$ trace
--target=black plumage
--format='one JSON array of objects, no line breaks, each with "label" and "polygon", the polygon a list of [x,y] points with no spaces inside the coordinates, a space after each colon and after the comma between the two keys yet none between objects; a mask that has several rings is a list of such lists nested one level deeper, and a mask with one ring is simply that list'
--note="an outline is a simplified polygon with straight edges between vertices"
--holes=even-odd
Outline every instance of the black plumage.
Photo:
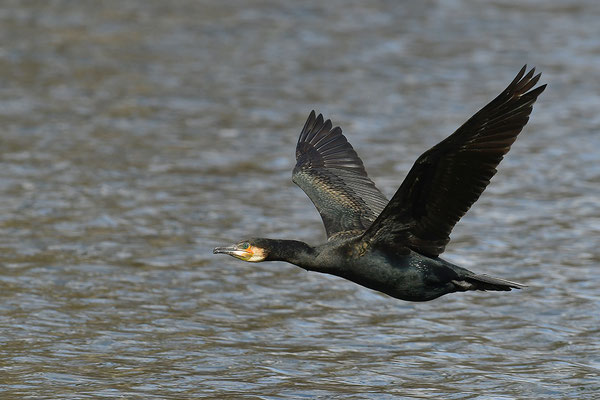
[{"label": "black plumage", "polygon": [[293,172],[292,180],[308,195],[320,213],[329,239],[334,235],[346,232],[363,231],[370,226],[385,207],[388,201],[369,178],[359,157],[342,133],[341,127],[332,128],[331,120],[323,121],[323,115],[316,116],[312,110],[301,133],[296,148],[296,156],[297,162]]},{"label": "black plumage", "polygon": [[453,227],[479,197],[496,172],[496,168],[528,121],[534,103],[547,85],[533,88],[542,74],[534,75],[534,68],[527,73],[525,65],[506,89],[447,138],[421,155],[410,170],[400,187],[389,202],[369,178],[359,157],[338,127],[332,128],[332,122],[311,112],[301,132],[296,149],[297,163],[293,171],[293,181],[304,190],[319,211],[329,240],[320,246],[311,246],[299,241],[258,238],[245,240],[232,246],[215,248],[214,253],[226,253],[246,261],[286,261],[307,269],[337,275],[403,300],[426,301],[451,292],[473,290],[509,290],[524,286],[514,282],[474,273],[439,258],[449,240]]}]

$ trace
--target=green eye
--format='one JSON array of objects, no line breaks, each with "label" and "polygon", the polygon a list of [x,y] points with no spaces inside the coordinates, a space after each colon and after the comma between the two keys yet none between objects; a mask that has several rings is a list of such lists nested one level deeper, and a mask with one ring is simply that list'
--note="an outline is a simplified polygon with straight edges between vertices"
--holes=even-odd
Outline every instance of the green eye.
[{"label": "green eye", "polygon": [[249,248],[250,246],[251,245],[247,242],[242,242],[244,243],[240,243],[238,246],[240,249],[245,250]]}]

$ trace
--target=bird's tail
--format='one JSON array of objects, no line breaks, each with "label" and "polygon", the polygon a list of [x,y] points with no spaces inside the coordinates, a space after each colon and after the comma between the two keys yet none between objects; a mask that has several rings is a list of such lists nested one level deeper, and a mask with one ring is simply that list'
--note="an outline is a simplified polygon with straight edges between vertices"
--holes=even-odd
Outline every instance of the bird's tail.
[{"label": "bird's tail", "polygon": [[461,281],[452,281],[457,287],[457,291],[477,290],[481,290],[485,291],[489,290],[494,291],[509,291],[513,289],[521,289],[527,287],[526,285],[511,281],[482,274],[474,274],[466,276]]}]

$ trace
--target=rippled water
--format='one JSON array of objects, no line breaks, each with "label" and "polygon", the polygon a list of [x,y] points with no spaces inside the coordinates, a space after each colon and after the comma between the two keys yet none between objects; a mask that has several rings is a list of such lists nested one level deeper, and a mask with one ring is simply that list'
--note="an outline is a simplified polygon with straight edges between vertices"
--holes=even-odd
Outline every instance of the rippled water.
[{"label": "rippled water", "polygon": [[[592,399],[600,397],[600,250],[600,8],[597,2],[499,1],[486,2],[456,1],[361,2],[259,1],[3,2],[0,6],[0,252],[0,396],[4,398],[160,398],[271,399],[294,398]],[[281,263],[248,264],[210,254],[212,247],[252,235],[293,238],[315,244],[325,239],[320,220],[308,198],[290,182],[295,140],[309,111],[314,108],[342,126],[379,187],[390,197],[418,155],[447,135],[504,88],[524,63],[537,66],[549,87],[537,103],[530,122],[482,198],[455,229],[445,257],[473,270],[525,282],[530,288],[519,292],[454,294],[423,304],[402,302],[334,277],[324,276]]]}]

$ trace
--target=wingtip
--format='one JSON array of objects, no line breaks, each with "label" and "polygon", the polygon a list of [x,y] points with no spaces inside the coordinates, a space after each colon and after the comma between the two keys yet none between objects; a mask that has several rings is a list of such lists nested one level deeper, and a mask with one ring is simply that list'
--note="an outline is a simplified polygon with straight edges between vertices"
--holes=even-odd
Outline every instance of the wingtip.
[{"label": "wingtip", "polygon": [[524,77],[523,79],[526,80],[524,79],[530,80],[534,74],[535,72],[535,67],[533,67]]},{"label": "wingtip", "polygon": [[[536,67],[532,67],[528,72],[527,69],[527,64],[525,64],[513,80],[508,86],[505,93],[513,93],[513,95],[522,96],[533,88],[537,84],[541,77],[542,73],[535,74],[536,70]],[[536,93],[540,94],[543,90],[537,92],[538,88],[535,88]]]},{"label": "wingtip", "polygon": [[309,121],[313,121],[315,122],[311,125],[314,127],[320,126],[324,127],[323,129],[327,131],[331,130],[332,125],[333,125],[330,119],[325,119],[325,118],[321,112],[317,115],[315,110],[312,110],[310,114],[309,115]]},{"label": "wingtip", "polygon": [[[543,72],[539,72],[538,74],[532,77],[529,81],[528,85],[528,90],[534,87],[538,83],[541,78]],[[542,93],[545,89],[547,85],[548,84],[544,84],[532,90],[536,92],[536,96]],[[536,70],[536,67],[532,67],[531,74]]]},{"label": "wingtip", "polygon": [[318,115],[314,109],[310,112],[308,119],[316,120],[320,120],[325,121],[325,119],[322,113],[318,113]]},{"label": "wingtip", "polygon": [[517,74],[511,83],[509,84],[507,89],[510,89],[517,85],[521,80],[526,72],[527,64],[525,64]]},{"label": "wingtip", "polygon": [[540,96],[538,95],[541,94],[546,89],[547,85],[548,84],[544,84],[540,86],[533,90],[537,91],[536,92],[536,96]]},{"label": "wingtip", "polygon": [[323,115],[320,113],[319,113],[316,118],[316,120],[320,125],[323,121]]}]

